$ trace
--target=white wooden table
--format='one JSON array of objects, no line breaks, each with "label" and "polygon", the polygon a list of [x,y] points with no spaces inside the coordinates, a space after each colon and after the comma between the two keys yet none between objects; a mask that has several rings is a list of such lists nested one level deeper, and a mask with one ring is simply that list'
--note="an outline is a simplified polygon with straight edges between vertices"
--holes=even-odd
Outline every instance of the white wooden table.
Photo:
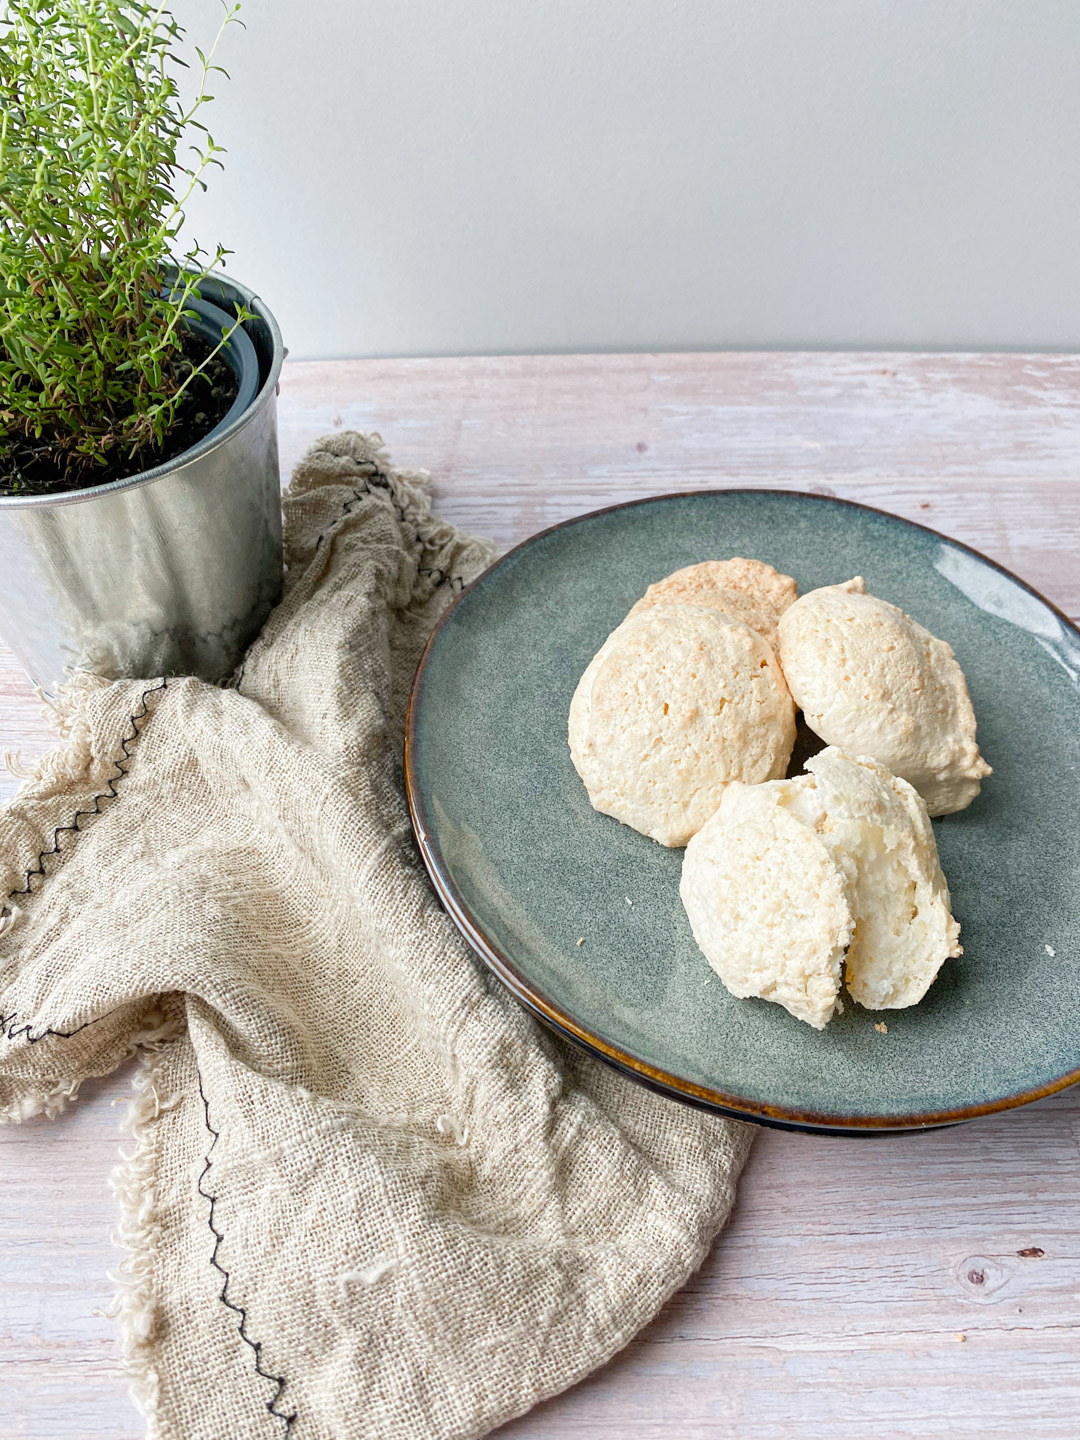
[{"label": "white wooden table", "polygon": [[[1026,1110],[944,1132],[873,1140],[818,1139],[763,1130],[753,1150],[732,1222],[700,1273],[623,1355],[587,1382],[501,1431],[506,1440],[825,1440],[991,1437],[1078,1440],[1080,1418],[1080,1095],[1068,1092]],[[382,432],[398,463],[432,469],[438,506],[447,518],[508,545],[557,520],[618,500],[686,488],[743,485],[794,488],[858,499],[926,523],[978,547],[1034,584],[1075,619],[1080,610],[1080,357],[1024,355],[729,354],[339,362],[288,365],[280,394],[283,474],[316,435],[341,426]],[[62,1118],[0,1131],[0,1436],[134,1439],[144,1433],[119,1369],[106,1272],[119,1258],[108,1243],[116,1212],[105,1181],[116,1156],[125,1074],[86,1087],[80,1104]],[[27,684],[6,653],[0,653],[0,746],[35,753],[50,742]]]}]

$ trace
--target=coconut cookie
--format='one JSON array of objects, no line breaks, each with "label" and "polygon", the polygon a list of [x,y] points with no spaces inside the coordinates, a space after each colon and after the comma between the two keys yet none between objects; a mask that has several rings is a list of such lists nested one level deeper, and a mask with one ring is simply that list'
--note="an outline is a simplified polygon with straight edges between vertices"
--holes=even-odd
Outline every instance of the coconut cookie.
[{"label": "coconut cookie", "polygon": [[733,785],[726,791],[718,811],[688,845],[679,890],[697,943],[727,988],[738,997],[755,996],[779,1003],[799,1019],[820,1030],[839,1009],[842,979],[854,1000],[871,1009],[903,1008],[922,999],[946,958],[960,954],[959,935],[925,805],[913,788],[871,759],[855,759],[829,747],[809,762],[807,775],[755,786]]},{"label": "coconut cookie", "polygon": [[757,632],[713,607],[684,604],[652,607],[628,618],[609,636],[582,676],[570,706],[568,737],[572,759],[594,807],[668,846],[683,846],[717,808],[726,787],[735,779],[752,783],[783,776],[795,738],[794,707],[772,648]]},{"label": "coconut cookie", "polygon": [[725,561],[709,561],[686,567],[649,586],[645,595],[631,608],[630,616],[660,604],[688,603],[711,606],[750,626],[777,648],[776,624],[779,617],[797,598],[796,581],[762,561],[735,557]]},{"label": "coconut cookie", "polygon": [[950,648],[897,607],[867,593],[861,576],[841,585],[824,587],[805,594],[784,612],[778,623],[779,655],[788,685],[810,728],[828,743],[852,754],[871,756],[918,789],[932,816],[964,809],[979,794],[982,778],[991,773],[975,741],[976,724],[965,678]]},{"label": "coconut cookie", "polygon": [[738,998],[757,997],[777,1003],[814,1029],[823,1029],[839,1007],[843,959],[854,929],[847,878],[836,864],[829,846],[785,801],[798,795],[804,776],[797,781],[779,781],[752,787],[733,785],[727,791],[718,810],[686,846],[679,892],[697,944],[727,989]]},{"label": "coconut cookie", "polygon": [[838,864],[849,871],[855,930],[846,958],[845,984],[856,1002],[870,1009],[902,1009],[921,1001],[946,959],[960,955],[959,926],[952,915],[949,891],[939,861],[934,835],[925,803],[911,785],[870,758],[853,758],[829,747],[807,762],[815,783],[815,796],[825,817],[823,836]]}]

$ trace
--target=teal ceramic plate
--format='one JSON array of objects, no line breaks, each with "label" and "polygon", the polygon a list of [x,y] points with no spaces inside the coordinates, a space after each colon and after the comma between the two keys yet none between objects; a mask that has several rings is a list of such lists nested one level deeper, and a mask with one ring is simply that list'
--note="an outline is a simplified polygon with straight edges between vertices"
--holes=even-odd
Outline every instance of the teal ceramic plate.
[{"label": "teal ceramic plate", "polygon": [[[554,1027],[646,1083],[685,1100],[765,1123],[851,1133],[938,1126],[1021,1105],[1080,1079],[1080,632],[1023,582],[966,547],[904,520],[848,502],[788,492],[742,490],[666,496],[597,512],[540,534],[508,554],[470,587],[436,627],[413,684],[405,769],[414,827],[430,875],[450,912],[479,955],[518,998]],[[965,946],[917,1007],[883,1014],[854,1006],[818,1034],[766,1001],[734,999],[719,984],[695,945],[677,893],[682,850],[668,850],[592,810],[568,755],[565,724],[572,693],[589,659],[649,583],[686,564],[735,554],[764,559],[797,578],[800,592],[862,573],[872,592],[898,605],[952,645],[969,680],[982,749],[995,771],[970,809],[933,824]]]}]

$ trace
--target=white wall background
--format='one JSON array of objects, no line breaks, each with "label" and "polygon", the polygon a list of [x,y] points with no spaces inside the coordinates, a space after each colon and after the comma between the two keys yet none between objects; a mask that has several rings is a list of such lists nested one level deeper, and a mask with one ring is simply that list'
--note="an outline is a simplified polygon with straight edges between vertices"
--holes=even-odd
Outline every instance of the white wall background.
[{"label": "white wall background", "polygon": [[[246,0],[246,31],[232,30],[221,47],[232,81],[219,80],[209,122],[230,155],[189,215],[196,235],[234,249],[228,268],[260,291],[278,315],[293,355],[310,357],[565,350],[763,347],[1074,348],[1080,345],[1080,0]],[[205,42],[217,26],[216,0],[173,0],[192,41]]]}]

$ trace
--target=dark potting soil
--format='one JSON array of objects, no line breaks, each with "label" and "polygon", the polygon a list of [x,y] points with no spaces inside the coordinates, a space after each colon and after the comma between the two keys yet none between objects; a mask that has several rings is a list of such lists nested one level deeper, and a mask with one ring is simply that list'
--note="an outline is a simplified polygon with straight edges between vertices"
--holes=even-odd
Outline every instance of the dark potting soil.
[{"label": "dark potting soil", "polygon": [[[65,472],[54,444],[45,439],[29,440],[0,434],[0,496],[60,493],[97,486],[140,473],[174,459],[203,439],[226,415],[237,394],[240,381],[221,355],[213,356],[202,376],[193,381],[181,398],[174,422],[162,445],[149,447],[103,466],[95,465]],[[212,346],[199,335],[186,334],[181,351],[170,363],[177,383],[181,383],[191,366],[204,360]]]}]

